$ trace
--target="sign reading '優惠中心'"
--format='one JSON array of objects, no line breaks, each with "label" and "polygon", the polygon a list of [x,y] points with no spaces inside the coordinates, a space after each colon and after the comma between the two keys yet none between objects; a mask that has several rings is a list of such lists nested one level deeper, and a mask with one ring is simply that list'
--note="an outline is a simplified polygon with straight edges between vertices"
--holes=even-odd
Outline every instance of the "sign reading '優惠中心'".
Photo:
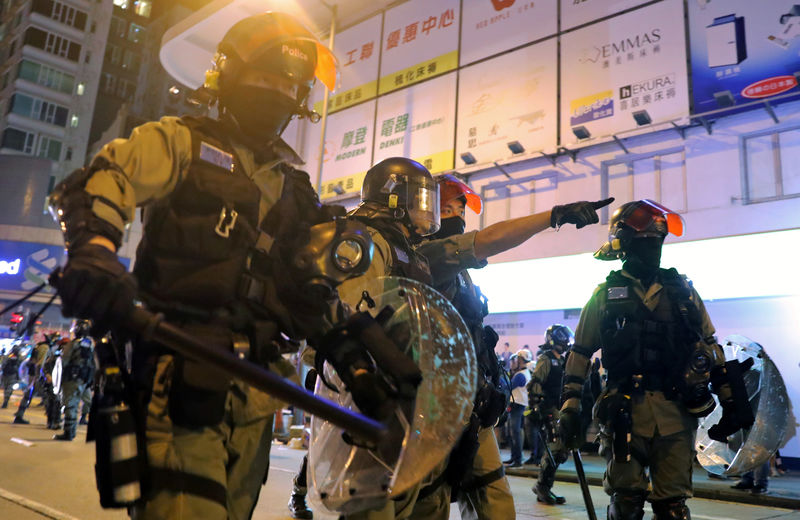
[{"label": "sign reading '\u512a\u60e0\u4e2d\u5fc3'", "polygon": [[379,93],[386,93],[446,73],[458,67],[458,50],[460,3],[458,0],[412,0],[386,12],[385,16],[379,87]]}]

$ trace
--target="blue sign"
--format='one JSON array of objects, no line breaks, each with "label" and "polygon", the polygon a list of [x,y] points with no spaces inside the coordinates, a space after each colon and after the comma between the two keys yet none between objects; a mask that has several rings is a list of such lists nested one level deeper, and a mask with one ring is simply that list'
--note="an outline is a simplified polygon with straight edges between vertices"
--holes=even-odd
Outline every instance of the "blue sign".
[{"label": "blue sign", "polygon": [[[784,102],[800,99],[800,4],[799,0],[772,0],[768,1],[736,0],[713,1],[699,0],[689,2],[689,26],[692,79],[692,113],[697,114],[725,108],[735,111],[748,110],[737,108],[743,104],[756,101]],[[772,99],[783,94],[781,99]]]},{"label": "blue sign", "polygon": [[[66,260],[65,249],[63,245],[48,245],[28,242],[0,241],[0,290],[15,291],[29,291],[46,281],[48,276],[56,266],[63,264]],[[53,292],[48,286],[47,291]]]}]

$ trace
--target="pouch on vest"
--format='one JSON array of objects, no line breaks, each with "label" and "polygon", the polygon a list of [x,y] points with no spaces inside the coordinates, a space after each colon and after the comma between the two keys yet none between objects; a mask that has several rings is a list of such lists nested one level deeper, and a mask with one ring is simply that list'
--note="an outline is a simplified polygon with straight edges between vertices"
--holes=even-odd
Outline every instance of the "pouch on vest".
[{"label": "pouch on vest", "polygon": [[[215,425],[221,422],[224,416],[227,394],[232,380],[212,365],[200,362],[181,356],[175,356],[175,371],[169,397],[169,416],[176,425],[189,428],[199,428]],[[192,325],[184,328],[188,333],[198,337],[207,338],[211,345],[228,350],[232,348],[232,335],[229,330],[218,327]]]}]

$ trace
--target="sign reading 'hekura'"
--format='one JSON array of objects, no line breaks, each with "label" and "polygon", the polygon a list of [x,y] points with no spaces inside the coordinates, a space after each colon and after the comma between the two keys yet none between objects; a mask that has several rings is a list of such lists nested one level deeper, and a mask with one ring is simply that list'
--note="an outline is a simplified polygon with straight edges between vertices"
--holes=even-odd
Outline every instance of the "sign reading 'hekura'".
[{"label": "sign reading 'hekura'", "polygon": [[688,82],[686,66],[683,4],[682,0],[665,0],[589,25],[561,35],[561,145],[568,145],[580,142],[591,142],[591,138],[609,136],[628,130],[635,129],[644,112],[652,123],[671,121],[687,116],[688,110]]}]

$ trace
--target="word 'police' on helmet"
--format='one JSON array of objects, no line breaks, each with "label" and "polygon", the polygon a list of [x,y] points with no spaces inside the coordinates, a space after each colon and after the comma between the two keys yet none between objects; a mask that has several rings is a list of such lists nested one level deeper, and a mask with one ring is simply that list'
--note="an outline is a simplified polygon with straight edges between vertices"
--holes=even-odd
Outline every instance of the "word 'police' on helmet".
[{"label": "word 'police' on helmet", "polygon": [[217,93],[236,81],[243,68],[249,67],[276,75],[299,87],[297,102],[304,100],[317,78],[330,90],[335,90],[338,76],[337,61],[332,51],[323,45],[312,32],[292,16],[278,12],[265,12],[240,20],[229,29],[218,46],[213,68],[206,73],[205,89],[213,93]]},{"label": "word 'police' on helmet", "polygon": [[544,336],[545,342],[549,347],[560,346],[565,349],[574,344],[575,337],[573,332],[570,327],[560,324],[554,324],[547,328]]},{"label": "word 'police' on helmet", "polygon": [[643,199],[624,204],[615,210],[609,222],[609,240],[599,249],[594,253],[594,257],[601,260],[613,260],[622,258],[631,241],[636,238],[653,237],[665,237],[669,232],[678,237],[683,234],[684,226],[683,218],[676,212],[650,199]]},{"label": "word 'police' on helmet", "polygon": [[440,228],[440,205],[438,185],[429,171],[421,164],[408,158],[395,157],[385,159],[368,170],[363,182],[361,195],[363,201],[376,203],[389,209],[396,219],[404,221],[413,230],[423,236],[434,233]]},{"label": "word 'police' on helmet", "polygon": [[472,210],[475,214],[480,215],[482,211],[482,200],[480,196],[465,183],[460,180],[452,174],[445,174],[437,177],[437,181],[439,185],[440,199],[440,206],[443,207],[452,200],[458,199],[463,197],[465,202],[465,206]]}]

